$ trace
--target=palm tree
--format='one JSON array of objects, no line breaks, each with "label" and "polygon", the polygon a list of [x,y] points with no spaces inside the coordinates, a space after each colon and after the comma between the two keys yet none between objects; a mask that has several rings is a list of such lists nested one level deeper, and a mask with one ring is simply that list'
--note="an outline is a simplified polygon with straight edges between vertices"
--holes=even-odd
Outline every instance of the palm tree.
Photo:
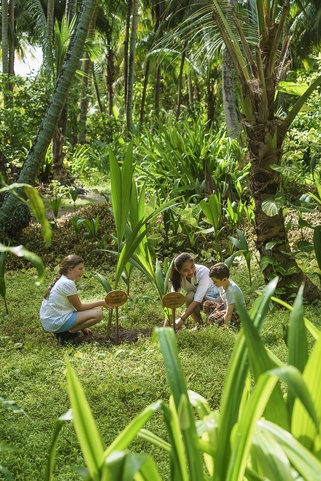
[{"label": "palm tree", "polygon": [[[249,8],[237,9],[229,6],[228,11],[223,12],[222,4],[217,0],[213,0],[214,7],[213,16],[234,66],[240,87],[241,121],[245,135],[252,169],[250,182],[252,195],[255,201],[255,220],[256,246],[259,251],[266,281],[277,274],[280,278],[279,293],[289,297],[301,283],[305,282],[305,295],[308,299],[321,298],[321,293],[303,273],[298,267],[292,254],[287,237],[282,208],[270,216],[265,212],[264,203],[278,194],[281,183],[280,173],[273,169],[273,165],[280,165],[282,154],[282,144],[292,122],[308,97],[321,83],[321,76],[317,79],[284,116],[277,115],[277,103],[276,98],[278,83],[285,76],[288,65],[291,39],[287,29],[287,20],[289,19],[290,1],[286,0],[281,4],[276,0],[269,2],[259,0],[248,4]],[[246,30],[252,24],[255,28],[255,36],[248,41],[246,37]]]},{"label": "palm tree", "polygon": [[[96,6],[96,0],[84,0],[77,21],[68,49],[64,62],[56,82],[54,91],[46,113],[43,119],[36,138],[28,154],[25,162],[18,178],[18,182],[33,185],[37,176],[39,168],[43,160],[51,141],[58,121],[64,106],[76,71],[78,67],[79,59],[82,54],[92,16]],[[16,234],[29,223],[29,214],[23,209],[24,204],[14,195],[8,194],[5,198],[0,208],[0,228],[10,235],[15,232]]]}]

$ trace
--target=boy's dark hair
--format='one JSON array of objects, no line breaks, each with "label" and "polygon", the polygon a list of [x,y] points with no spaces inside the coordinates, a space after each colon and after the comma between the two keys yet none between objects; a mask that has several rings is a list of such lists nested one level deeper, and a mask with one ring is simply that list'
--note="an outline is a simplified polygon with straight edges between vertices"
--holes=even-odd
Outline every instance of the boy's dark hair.
[{"label": "boy's dark hair", "polygon": [[223,262],[219,262],[212,266],[211,265],[209,275],[212,279],[213,277],[221,280],[224,278],[229,278],[230,273],[229,271],[229,267],[224,263]]}]

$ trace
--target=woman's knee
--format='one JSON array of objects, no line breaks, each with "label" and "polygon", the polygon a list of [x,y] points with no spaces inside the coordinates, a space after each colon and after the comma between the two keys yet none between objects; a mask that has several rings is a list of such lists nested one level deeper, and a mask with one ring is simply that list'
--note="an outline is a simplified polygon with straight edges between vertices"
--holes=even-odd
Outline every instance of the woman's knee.
[{"label": "woman's knee", "polygon": [[185,303],[187,308],[191,303],[192,302],[194,301],[194,297],[195,293],[194,291],[188,291],[185,296]]},{"label": "woman's knee", "polygon": [[102,320],[103,316],[103,311],[100,309],[95,309],[95,320],[96,318],[97,322],[100,322]]}]

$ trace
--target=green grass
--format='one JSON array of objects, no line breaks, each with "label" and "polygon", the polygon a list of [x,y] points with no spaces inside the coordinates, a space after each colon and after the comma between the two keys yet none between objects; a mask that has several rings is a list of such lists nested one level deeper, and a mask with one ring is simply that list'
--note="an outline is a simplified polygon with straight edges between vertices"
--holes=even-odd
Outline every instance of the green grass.
[{"label": "green grass", "polygon": [[[50,271],[44,285],[36,286],[35,270],[31,269],[22,272],[14,271],[5,274],[9,315],[5,315],[4,302],[0,298],[0,320],[1,324],[0,347],[2,360],[0,396],[8,400],[14,400],[27,414],[15,413],[0,404],[0,440],[14,447],[14,451],[1,452],[0,464],[11,471],[16,481],[43,480],[55,420],[70,409],[66,383],[66,359],[70,362],[80,380],[104,441],[108,445],[136,414],[158,399],[168,400],[169,394],[163,360],[157,343],[146,337],[140,337],[137,342],[115,346],[107,342],[83,343],[77,346],[59,347],[54,337],[42,330],[38,315],[44,289],[54,275]],[[238,332],[232,330],[218,329],[214,326],[206,326],[194,333],[186,329],[178,333],[177,340],[180,357],[188,388],[199,393],[208,399],[212,409],[218,408],[223,384],[229,360]],[[163,309],[152,288],[137,272],[132,281],[130,301],[119,309],[121,327],[128,329],[162,326],[163,320]],[[84,464],[72,423],[67,423],[59,439],[54,476],[55,481],[82,479],[74,468]],[[287,322],[289,314],[286,310],[273,308],[264,325],[262,335],[265,344],[282,359],[286,359],[286,348],[282,334],[282,324]],[[253,286],[249,286],[246,268],[240,265],[232,269],[232,278],[242,287],[249,308],[257,295],[255,291],[263,284],[261,273],[253,271]],[[169,461],[164,453],[141,440],[133,442],[133,450],[152,453],[164,479],[168,479]],[[102,286],[89,275],[78,284],[80,296],[84,301],[104,296]],[[155,414],[148,425],[153,431],[165,436],[164,426],[160,414]],[[320,307],[310,305],[306,310],[305,316],[320,325]],[[107,316],[105,320],[93,329],[95,337],[101,339],[106,332]],[[194,326],[189,322],[187,328]]]}]

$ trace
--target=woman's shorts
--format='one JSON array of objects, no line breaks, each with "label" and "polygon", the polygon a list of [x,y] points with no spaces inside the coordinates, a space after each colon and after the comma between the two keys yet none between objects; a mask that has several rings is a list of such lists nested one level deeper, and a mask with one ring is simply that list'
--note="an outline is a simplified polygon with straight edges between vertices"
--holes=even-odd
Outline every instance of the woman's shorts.
[{"label": "woman's shorts", "polygon": [[75,325],[77,317],[77,311],[74,311],[68,319],[59,330],[55,331],[55,333],[59,333],[67,331],[73,328]]}]

